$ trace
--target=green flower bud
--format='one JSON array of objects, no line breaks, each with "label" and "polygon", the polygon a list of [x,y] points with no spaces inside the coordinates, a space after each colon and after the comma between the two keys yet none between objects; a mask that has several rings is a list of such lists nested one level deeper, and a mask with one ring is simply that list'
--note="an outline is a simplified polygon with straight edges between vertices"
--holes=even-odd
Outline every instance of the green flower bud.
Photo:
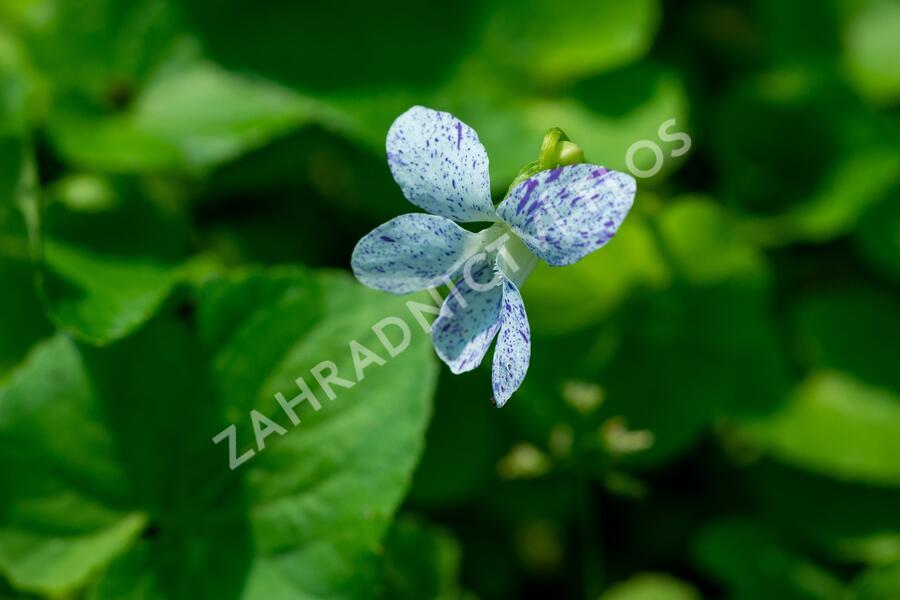
[{"label": "green flower bud", "polygon": [[578,145],[568,141],[561,141],[556,148],[556,152],[557,162],[559,166],[572,165],[585,162],[583,150]]},{"label": "green flower bud", "polygon": [[584,162],[584,154],[582,149],[576,144],[570,141],[564,132],[559,128],[552,128],[545,134],[541,148],[539,162],[542,170],[551,169],[561,166],[578,164]]},{"label": "green flower bud", "polygon": [[570,141],[564,132],[559,128],[552,128],[544,135],[538,160],[530,163],[522,168],[514,179],[508,190],[507,194],[523,181],[539,172],[563,166],[578,164],[585,162],[583,150],[576,144]]}]

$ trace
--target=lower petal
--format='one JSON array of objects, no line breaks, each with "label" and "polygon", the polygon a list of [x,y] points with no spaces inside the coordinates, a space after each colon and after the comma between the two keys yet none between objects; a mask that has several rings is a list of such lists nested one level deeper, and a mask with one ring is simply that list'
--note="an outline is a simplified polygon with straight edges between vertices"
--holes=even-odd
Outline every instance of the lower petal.
[{"label": "lower petal", "polygon": [[503,285],[503,293],[500,322],[500,329],[494,353],[492,367],[492,384],[495,404],[499,407],[504,405],[521,384],[525,377],[529,366],[531,344],[530,329],[522,298],[515,284],[504,278]]},{"label": "lower petal", "polygon": [[495,277],[494,259],[484,260],[479,267],[473,268],[469,274],[461,279],[455,289],[444,302],[439,315],[432,325],[432,339],[437,354],[450,368],[454,375],[469,371],[480,365],[500,327],[501,306],[504,287]]}]

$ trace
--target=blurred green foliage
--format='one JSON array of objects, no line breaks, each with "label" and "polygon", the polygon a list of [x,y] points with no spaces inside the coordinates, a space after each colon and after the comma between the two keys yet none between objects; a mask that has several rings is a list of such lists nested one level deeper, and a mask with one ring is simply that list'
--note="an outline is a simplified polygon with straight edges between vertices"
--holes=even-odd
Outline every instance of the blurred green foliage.
[{"label": "blurred green foliage", "polygon": [[[574,4],[502,0],[434,4],[399,0],[371,3],[210,0],[4,0],[0,10],[0,598],[184,599],[357,598],[504,598],[896,600],[900,594],[900,4],[893,0],[587,0]],[[530,372],[520,392],[500,412],[490,407],[487,369],[457,377],[442,369],[414,321],[411,345],[399,358],[367,369],[365,382],[289,422],[273,398],[323,359],[352,374],[349,340],[378,347],[371,326],[385,316],[406,314],[405,300],[364,289],[347,272],[350,250],[361,235],[388,218],[410,211],[384,163],[384,137],[391,120],[414,103],[451,111],[476,129],[488,150],[496,200],[521,166],[535,159],[544,130],[561,126],[592,161],[624,171],[629,147],[642,139],[658,143],[665,159],[660,172],[640,182],[635,208],[612,244],[570,268],[539,267],[522,290],[535,336]],[[231,423],[247,463],[231,472],[227,446],[211,439]],[[670,119],[693,139],[687,155],[670,157],[681,143],[660,138],[659,127]],[[250,414],[269,416],[284,432],[255,445]],[[638,168],[653,166],[649,151],[635,155]]]}]

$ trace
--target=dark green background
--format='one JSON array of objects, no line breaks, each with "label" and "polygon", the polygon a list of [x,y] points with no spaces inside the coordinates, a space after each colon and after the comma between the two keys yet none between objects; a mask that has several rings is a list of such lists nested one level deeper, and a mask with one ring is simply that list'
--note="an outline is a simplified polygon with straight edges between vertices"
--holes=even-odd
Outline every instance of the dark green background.
[{"label": "dark green background", "polygon": [[[317,2],[210,0],[3,0],[0,17],[0,598],[185,599],[352,598],[585,598],[610,600],[773,599],[896,600],[900,594],[900,5],[891,0],[587,0],[580,2]],[[535,339],[525,385],[501,411],[490,407],[489,362],[471,374],[452,376],[419,331],[403,356],[366,372],[366,380],[292,427],[272,399],[322,359],[353,373],[346,345],[351,338],[378,347],[369,327],[385,315],[404,314],[403,300],[365,289],[348,275],[349,255],[360,236],[395,215],[415,211],[389,177],[383,141],[392,119],[416,103],[452,112],[477,130],[489,153],[495,201],[537,152],[546,129],[561,126],[593,162],[624,171],[627,149],[640,139],[658,142],[667,159],[658,175],[639,181],[635,207],[613,242],[571,268],[538,267],[522,290]],[[227,470],[227,449],[210,438],[233,422],[242,451],[253,447],[250,409],[270,415],[287,430],[236,472]],[[693,139],[690,153],[671,159],[680,142],[661,142],[657,129],[670,118]]]}]

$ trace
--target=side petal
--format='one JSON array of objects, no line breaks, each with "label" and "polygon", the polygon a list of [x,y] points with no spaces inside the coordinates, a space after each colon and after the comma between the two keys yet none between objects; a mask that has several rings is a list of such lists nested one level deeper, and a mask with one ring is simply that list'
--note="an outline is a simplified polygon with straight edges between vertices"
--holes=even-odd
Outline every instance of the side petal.
[{"label": "side petal", "polygon": [[454,375],[469,371],[480,365],[500,326],[501,303],[503,298],[503,285],[495,278],[494,258],[481,262],[479,267],[471,269],[471,286],[466,275],[461,279],[442,305],[440,313],[432,326],[432,339],[437,355],[449,366]]},{"label": "side petal", "polygon": [[448,113],[416,106],[397,117],[387,135],[387,155],[389,166],[394,178],[409,201],[429,212],[463,222],[495,220],[493,204],[490,195],[487,153],[474,130]]},{"label": "side petal", "polygon": [[612,238],[630,210],[636,190],[635,180],[630,175],[590,164],[579,164],[540,172],[519,184],[497,208],[498,216],[516,232],[533,253],[554,267],[572,264],[604,245]]},{"label": "side petal", "polygon": [[438,216],[423,214],[405,214],[397,217],[378,227],[361,239],[353,250],[351,264],[354,273],[358,280],[369,287],[397,294],[403,294],[443,284],[456,273],[472,250],[479,243],[476,235],[463,229],[451,220]]},{"label": "side petal", "polygon": [[515,284],[504,277],[501,317],[501,325],[493,357],[492,370],[492,384],[495,404],[499,407],[504,405],[521,384],[527,372],[530,360],[531,343],[529,323],[522,298]]}]

